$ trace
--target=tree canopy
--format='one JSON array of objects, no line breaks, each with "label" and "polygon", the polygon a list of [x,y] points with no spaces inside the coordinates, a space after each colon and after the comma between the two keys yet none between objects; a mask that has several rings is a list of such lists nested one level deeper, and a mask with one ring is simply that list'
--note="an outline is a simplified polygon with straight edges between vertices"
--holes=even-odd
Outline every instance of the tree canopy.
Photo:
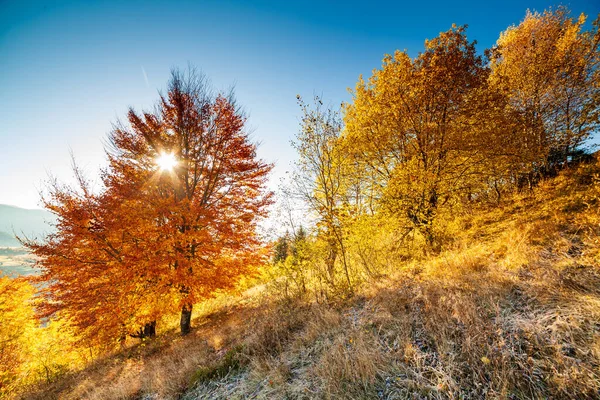
[{"label": "tree canopy", "polygon": [[[108,158],[110,166],[102,173],[103,189],[95,194],[77,169],[78,189],[53,184],[45,201],[46,207],[58,216],[57,231],[42,243],[28,242],[32,251],[41,257],[37,265],[43,270],[39,280],[45,283],[44,292],[47,300],[41,308],[48,315],[60,311],[72,317],[77,327],[89,337],[118,339],[138,331],[138,326],[145,326],[152,331],[157,319],[178,307],[182,312],[181,333],[189,332],[193,304],[214,294],[216,290],[231,289],[240,277],[250,274],[263,259],[255,223],[264,215],[271,196],[264,188],[271,166],[256,158],[256,148],[244,126],[246,120],[230,95],[214,94],[205,77],[190,70],[183,72],[174,70],[166,94],[162,95],[154,111],[140,114],[131,109],[128,114],[128,125],[118,123],[109,136]],[[156,160],[169,154],[172,159],[171,168],[158,164]]]}]

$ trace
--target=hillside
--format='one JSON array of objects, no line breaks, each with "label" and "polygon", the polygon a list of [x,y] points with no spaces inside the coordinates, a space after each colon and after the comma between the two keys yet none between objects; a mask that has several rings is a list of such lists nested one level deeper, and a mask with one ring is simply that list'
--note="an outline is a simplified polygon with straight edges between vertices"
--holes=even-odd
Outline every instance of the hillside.
[{"label": "hillside", "polygon": [[47,233],[52,231],[51,223],[56,219],[49,211],[38,209],[26,209],[13,206],[0,204],[0,247],[7,247],[20,246],[19,242],[14,238],[14,234],[20,235],[22,234],[31,237],[40,237]]},{"label": "hillside", "polygon": [[0,205],[0,275],[8,275],[12,276],[25,275],[29,275],[35,272],[31,267],[34,257],[28,253],[27,249],[21,248],[21,244],[14,235],[24,235],[30,238],[40,238],[54,229],[51,224],[55,219],[54,215],[45,210],[25,209],[13,206],[5,205]]},{"label": "hillside", "polygon": [[18,241],[14,235],[9,233],[0,231],[0,247],[18,247],[20,246],[20,242]]},{"label": "hillside", "polygon": [[179,339],[174,331],[166,331],[155,340],[142,342],[77,373],[70,373],[30,394],[28,398],[182,398],[186,399],[359,398],[399,399],[404,398],[597,398],[600,388],[600,166],[597,161],[568,170],[534,189],[505,199],[500,207],[477,209],[454,220],[454,239],[438,254],[394,261],[388,270],[357,288],[353,296],[317,303],[308,298],[281,297],[273,285],[259,286],[235,298],[223,297],[202,305],[192,335]]}]

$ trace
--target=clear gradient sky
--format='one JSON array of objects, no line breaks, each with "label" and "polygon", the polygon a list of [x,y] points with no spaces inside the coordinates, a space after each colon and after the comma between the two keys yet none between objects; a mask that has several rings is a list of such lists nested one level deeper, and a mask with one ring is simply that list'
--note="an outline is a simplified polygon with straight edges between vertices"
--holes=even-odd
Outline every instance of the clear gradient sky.
[{"label": "clear gradient sky", "polygon": [[[467,2],[451,1],[370,2],[286,1],[4,1],[0,0],[0,203],[29,208],[39,207],[39,191],[49,172],[67,182],[70,176],[70,150],[92,178],[104,162],[103,141],[113,122],[124,117],[129,105],[139,110],[151,108],[157,98],[157,90],[165,86],[172,67],[194,65],[208,75],[217,89],[226,89],[235,83],[237,99],[249,114],[254,139],[262,143],[258,154],[275,165],[273,187],[296,156],[289,143],[298,128],[297,93],[308,99],[318,93],[327,102],[337,104],[350,99],[347,88],[355,86],[359,73],[369,76],[372,69],[380,66],[383,54],[406,48],[412,56],[422,50],[424,39],[434,37],[454,24],[469,24],[468,37],[478,41],[479,52],[493,44],[502,30],[521,21],[527,8],[540,11],[558,4],[548,1],[511,0],[494,2],[476,1]],[[562,1],[575,15],[584,12],[593,20],[600,10],[600,0]]]}]

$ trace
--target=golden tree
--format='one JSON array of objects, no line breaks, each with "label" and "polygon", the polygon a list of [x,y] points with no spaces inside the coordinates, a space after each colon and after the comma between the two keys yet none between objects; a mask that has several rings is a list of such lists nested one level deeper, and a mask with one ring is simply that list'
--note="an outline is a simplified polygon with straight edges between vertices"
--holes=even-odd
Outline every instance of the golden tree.
[{"label": "golden tree", "polygon": [[23,377],[29,370],[27,365],[32,361],[34,349],[35,329],[39,325],[33,311],[32,303],[35,290],[30,284],[23,279],[13,279],[0,275],[0,396],[12,390],[16,384],[22,384]]},{"label": "golden tree", "polygon": [[299,157],[294,183],[296,191],[318,218],[317,225],[319,236],[326,244],[325,268],[327,273],[326,277],[330,285],[335,285],[336,278],[335,267],[338,255],[341,259],[344,277],[349,288],[352,287],[348,267],[345,244],[345,219],[347,219],[348,191],[346,175],[347,153],[343,150],[338,142],[342,129],[342,120],[340,114],[333,109],[324,107],[321,99],[316,96],[314,107],[308,106],[298,95],[298,101],[302,111],[301,128],[292,144],[298,153]]},{"label": "golden tree", "polygon": [[508,110],[519,134],[512,138],[520,148],[519,159],[515,159],[515,168],[535,175],[545,173],[566,163],[569,157],[599,126],[600,77],[598,69],[600,37],[598,33],[598,19],[594,24],[594,30],[583,31],[586,18],[583,14],[577,19],[571,18],[567,9],[560,8],[539,13],[528,12],[520,25],[510,27],[501,34],[496,45],[491,52],[491,86],[507,98]]},{"label": "golden tree", "polygon": [[425,51],[412,60],[405,51],[384,58],[382,67],[366,83],[361,77],[354,92],[353,102],[346,106],[344,140],[375,178],[373,185],[381,188],[379,197],[385,210],[408,221],[408,229],[416,229],[422,233],[430,245],[434,243],[432,225],[439,207],[450,203],[466,188],[474,166],[481,162],[482,156],[477,150],[480,140],[473,126],[474,103],[473,98],[485,82],[486,72],[482,58],[476,54],[475,45],[467,40],[464,27],[455,27],[426,42]]}]

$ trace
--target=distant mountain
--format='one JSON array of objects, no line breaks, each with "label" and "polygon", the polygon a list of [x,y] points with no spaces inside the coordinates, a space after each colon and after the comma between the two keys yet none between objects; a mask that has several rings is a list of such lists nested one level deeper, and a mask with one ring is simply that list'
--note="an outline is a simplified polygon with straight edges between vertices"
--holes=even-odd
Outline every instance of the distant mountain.
[{"label": "distant mountain", "polygon": [[5,205],[0,205],[0,247],[8,247],[21,246],[14,235],[24,235],[30,238],[41,238],[54,230],[52,224],[55,220],[55,216],[47,211],[39,209],[25,209],[13,206]]},{"label": "distant mountain", "polygon": [[16,247],[21,246],[19,241],[11,234],[4,232],[0,232],[0,247]]}]

